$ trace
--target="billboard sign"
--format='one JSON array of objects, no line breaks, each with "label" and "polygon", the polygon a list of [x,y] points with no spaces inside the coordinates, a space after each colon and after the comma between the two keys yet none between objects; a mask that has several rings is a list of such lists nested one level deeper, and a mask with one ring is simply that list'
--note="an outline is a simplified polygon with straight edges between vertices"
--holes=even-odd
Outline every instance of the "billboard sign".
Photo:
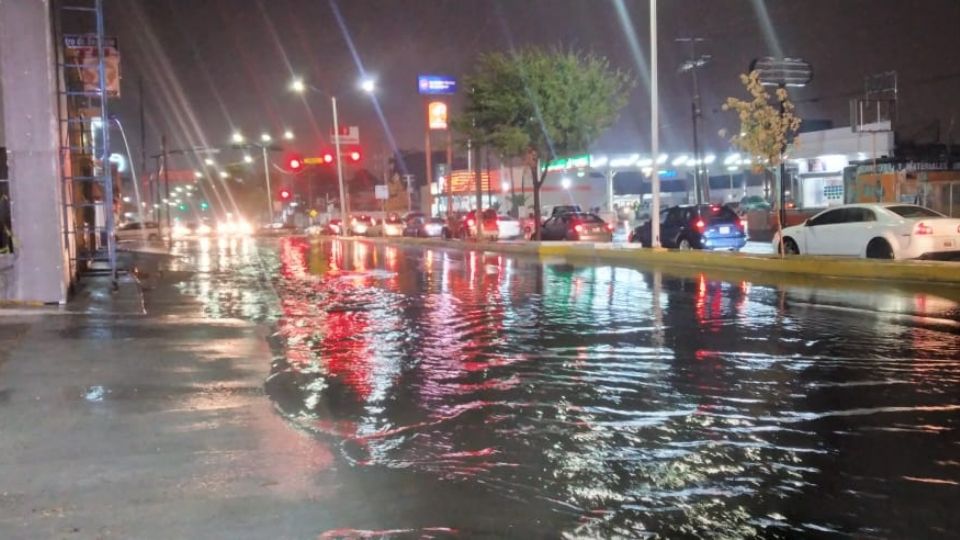
[{"label": "billboard sign", "polygon": [[[82,84],[82,92],[99,92],[100,81],[99,68],[99,52],[96,34],[71,34],[64,36],[64,58],[68,80],[74,80]],[[106,95],[112,97],[120,97],[120,60],[117,36],[109,36],[104,38],[103,48],[104,58],[103,57]]]},{"label": "billboard sign", "polygon": [[456,93],[457,83],[455,78],[446,76],[434,75],[418,75],[418,92],[422,95],[450,95]]},{"label": "billboard sign", "polygon": [[446,130],[448,127],[448,109],[447,104],[441,101],[433,101],[428,104],[428,124],[430,130]]}]

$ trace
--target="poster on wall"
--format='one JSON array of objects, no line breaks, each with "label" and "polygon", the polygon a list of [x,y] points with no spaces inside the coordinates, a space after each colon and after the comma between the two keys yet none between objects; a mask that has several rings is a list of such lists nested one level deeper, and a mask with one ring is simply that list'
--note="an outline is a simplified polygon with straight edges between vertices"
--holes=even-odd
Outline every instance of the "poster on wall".
[{"label": "poster on wall", "polygon": [[[64,58],[68,77],[78,79],[82,84],[82,91],[87,92],[98,93],[100,86],[99,55],[97,39],[96,35],[90,34],[64,35]],[[104,85],[108,97],[120,97],[120,57],[117,37],[113,36],[104,37],[103,50],[103,58],[105,81]]]}]

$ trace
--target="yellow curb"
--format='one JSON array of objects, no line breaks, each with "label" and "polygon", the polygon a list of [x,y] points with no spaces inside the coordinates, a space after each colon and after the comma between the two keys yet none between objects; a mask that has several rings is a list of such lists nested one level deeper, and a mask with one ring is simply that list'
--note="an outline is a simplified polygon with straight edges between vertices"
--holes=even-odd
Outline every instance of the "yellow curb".
[{"label": "yellow curb", "polygon": [[831,278],[896,282],[933,283],[960,285],[960,263],[932,261],[897,261],[830,257],[796,256],[786,257],[703,251],[681,251],[638,248],[616,244],[518,242],[514,243],[449,241],[440,239],[392,238],[354,238],[356,240],[468,250],[538,255],[542,258],[568,258],[615,264],[671,266],[707,270],[725,270],[751,275],[772,273],[813,278]]}]

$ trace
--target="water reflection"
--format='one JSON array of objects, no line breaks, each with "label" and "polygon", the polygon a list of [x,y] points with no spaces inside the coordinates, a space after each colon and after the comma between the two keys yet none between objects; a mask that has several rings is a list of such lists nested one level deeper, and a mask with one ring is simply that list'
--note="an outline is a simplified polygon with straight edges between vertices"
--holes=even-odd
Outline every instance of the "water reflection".
[{"label": "water reflection", "polygon": [[620,268],[548,264],[491,253],[405,249],[334,240],[327,243],[289,237],[280,243],[278,293],[283,311],[277,325],[287,353],[276,365],[266,387],[282,412],[299,427],[341,442],[342,456],[358,467],[409,472],[447,481],[453,500],[463,483],[484,488],[485,500],[473,502],[471,515],[446,516],[445,525],[465,527],[492,520],[508,531],[503,510],[522,501],[541,529],[574,536],[803,535],[833,531],[861,536],[922,536],[943,533],[958,525],[952,508],[960,491],[959,436],[960,344],[957,305],[936,296],[778,288],[714,280],[702,274],[685,277]]}]

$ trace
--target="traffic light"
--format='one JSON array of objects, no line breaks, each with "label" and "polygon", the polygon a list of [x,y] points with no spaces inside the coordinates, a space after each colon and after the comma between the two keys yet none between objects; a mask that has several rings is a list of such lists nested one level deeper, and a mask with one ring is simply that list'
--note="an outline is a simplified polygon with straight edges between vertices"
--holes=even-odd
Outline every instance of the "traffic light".
[{"label": "traffic light", "polygon": [[354,151],[350,152],[349,157],[352,162],[359,162],[361,158],[361,153],[358,151]]},{"label": "traffic light", "polygon": [[291,196],[291,192],[288,189],[284,188],[280,190],[279,195],[281,200],[285,201],[289,200]]},{"label": "traffic light", "polygon": [[180,203],[178,207],[178,209],[182,212],[187,211],[188,207],[186,203]]},{"label": "traffic light", "polygon": [[303,169],[304,163],[300,157],[292,157],[288,159],[287,165],[290,171],[295,173],[299,172]]},{"label": "traffic light", "polygon": [[201,201],[199,205],[200,209],[203,211],[205,211],[209,209],[209,203],[206,201]]},{"label": "traffic light", "polygon": [[334,158],[333,154],[328,152],[323,155],[323,161],[328,164],[333,162]]}]

